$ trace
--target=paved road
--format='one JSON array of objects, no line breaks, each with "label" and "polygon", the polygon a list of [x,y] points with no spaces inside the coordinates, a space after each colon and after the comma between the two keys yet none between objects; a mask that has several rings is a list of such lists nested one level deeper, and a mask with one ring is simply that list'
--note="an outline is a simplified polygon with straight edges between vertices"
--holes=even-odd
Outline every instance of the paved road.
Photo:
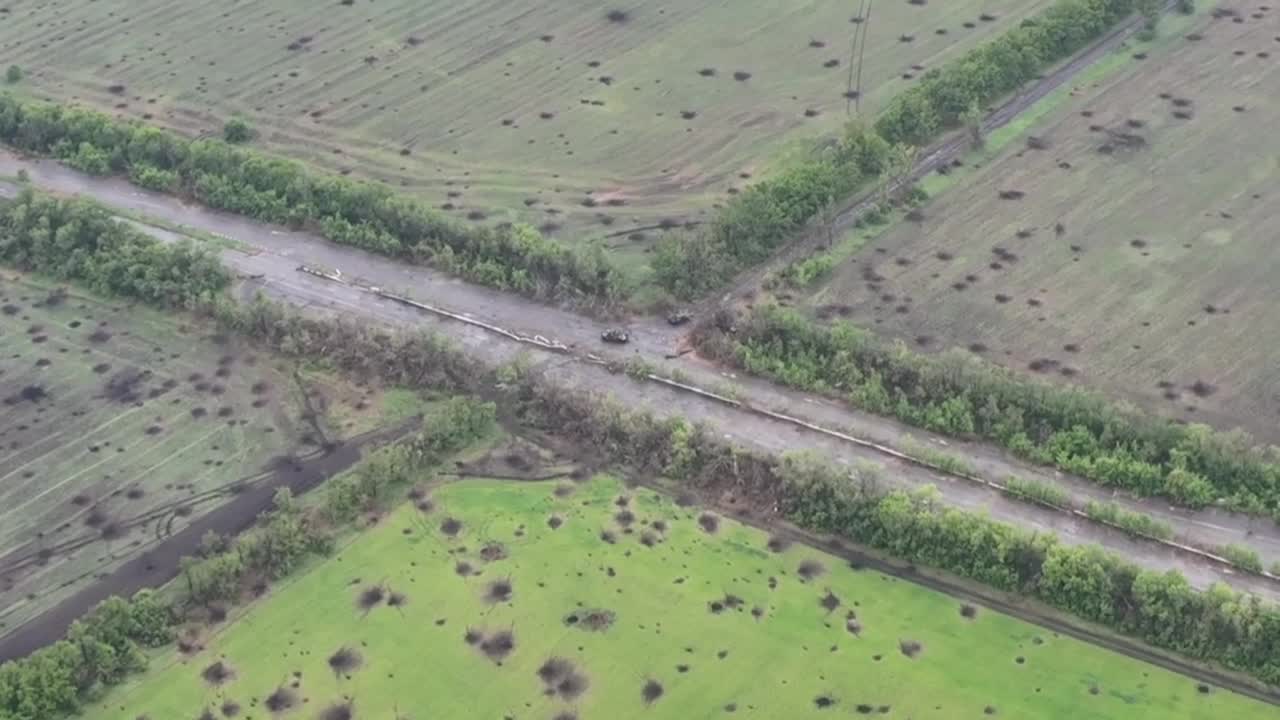
[{"label": "paved road", "polygon": [[[1280,601],[1280,586],[1263,578],[1237,574],[1216,564],[1110,530],[1086,520],[1012,500],[991,489],[896,460],[872,449],[653,383],[636,382],[567,354],[541,351],[469,324],[441,318],[371,294],[355,286],[332,282],[296,271],[300,263],[341,270],[346,279],[388,289],[524,335],[541,335],[567,345],[573,353],[594,353],[613,360],[635,355],[666,371],[678,370],[703,388],[732,384],[737,396],[757,407],[779,411],[822,426],[897,447],[907,435],[967,457],[983,476],[999,480],[1012,474],[1056,483],[1079,501],[1112,497],[1094,484],[1023,464],[993,447],[946,440],[806,394],[785,390],[760,380],[731,377],[691,356],[673,357],[682,341],[681,333],[654,320],[639,320],[628,327],[634,340],[622,350],[599,343],[600,325],[576,314],[463,282],[428,268],[407,265],[328,242],[322,238],[184,204],[173,197],[144,192],[119,179],[90,178],[50,161],[27,161],[0,152],[0,175],[12,176],[25,168],[35,185],[56,193],[89,195],[110,206],[235,239],[243,249],[222,249],[223,262],[248,278],[249,287],[312,312],[358,317],[394,326],[427,328],[452,338],[483,361],[497,364],[524,355],[544,369],[550,380],[612,397],[631,407],[707,423],[727,439],[750,449],[775,453],[808,449],[839,463],[873,462],[885,466],[885,482],[905,487],[935,484],[951,506],[987,513],[1001,521],[1058,534],[1066,543],[1098,543],[1154,570],[1180,569],[1199,588],[1219,581]],[[1270,522],[1214,511],[1191,513],[1148,501],[1120,497],[1117,502],[1172,522],[1186,543],[1211,548],[1231,541],[1255,547],[1269,562],[1280,559],[1280,529]],[[14,194],[16,187],[0,183],[0,194]],[[173,233],[151,230],[167,240]]]}]

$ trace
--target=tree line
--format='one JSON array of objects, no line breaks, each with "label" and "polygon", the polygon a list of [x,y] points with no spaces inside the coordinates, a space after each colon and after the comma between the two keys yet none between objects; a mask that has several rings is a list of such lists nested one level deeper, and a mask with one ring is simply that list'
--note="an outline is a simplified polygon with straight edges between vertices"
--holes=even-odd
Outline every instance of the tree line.
[{"label": "tree line", "polygon": [[129,600],[113,597],[96,606],[88,615],[72,624],[65,638],[20,660],[0,664],[0,720],[50,720],[77,712],[83,703],[106,687],[119,684],[130,674],[146,668],[144,649],[160,647],[171,641],[173,616],[167,603],[150,591],[142,591]]},{"label": "tree line", "polygon": [[904,344],[884,342],[869,332],[846,323],[820,324],[791,309],[761,305],[736,322],[733,335],[710,329],[700,334],[700,348],[720,360],[802,389],[842,396],[859,408],[940,433],[991,440],[1036,463],[1052,466],[1137,495],[1165,497],[1193,509],[1215,504],[1246,512],[1269,513],[1280,519],[1280,449],[1259,447],[1245,431],[1219,432],[1200,424],[1183,425],[1118,405],[1095,392],[1028,379],[958,349],[932,356],[912,352]]},{"label": "tree line", "polygon": [[178,584],[182,591],[180,606],[190,608],[235,601],[244,595],[249,578],[273,581],[289,576],[306,557],[331,553],[338,530],[349,527],[360,515],[402,495],[404,488],[428,476],[448,455],[489,434],[495,423],[495,405],[467,396],[453,396],[425,415],[420,430],[397,442],[374,451],[350,471],[327,482],[321,491],[321,501],[316,508],[306,508],[296,502],[286,487],[276,492],[272,509],[264,513],[254,529],[234,539],[209,538],[202,556],[183,558]]},{"label": "tree line", "polygon": [[62,200],[24,190],[16,200],[0,203],[0,261],[22,270],[41,273],[59,280],[74,281],[100,293],[127,297],[153,304],[184,307],[222,291],[230,282],[230,275],[212,255],[187,241],[167,244],[146,235],[113,217],[109,212],[92,202],[80,199]]},{"label": "tree line", "polygon": [[319,507],[307,508],[296,501],[286,487],[276,492],[272,508],[262,513],[253,529],[233,539],[207,535],[198,556],[182,558],[176,596],[170,600],[145,589],[130,600],[112,597],[72,625],[65,638],[25,658],[0,664],[0,720],[52,720],[78,712],[84,703],[148,666],[144,649],[160,647],[174,640],[174,626],[190,610],[238,600],[251,590],[249,582],[275,581],[290,575],[308,557],[331,553],[336,535],[361,513],[388,501],[438,465],[446,456],[490,432],[495,420],[494,404],[467,397],[453,397],[427,415],[420,430],[396,444],[379,449],[350,472],[327,483]]},{"label": "tree line", "polygon": [[728,284],[739,271],[762,262],[806,225],[857,191],[879,185],[883,188],[908,178],[915,162],[913,147],[921,147],[936,139],[942,132],[962,126],[967,115],[981,117],[981,108],[1035,79],[1038,74],[1104,35],[1136,10],[1135,0],[1062,0],[995,39],[921,76],[918,84],[896,96],[870,127],[854,121],[839,140],[814,149],[811,157],[753,185],[731,199],[713,221],[697,229],[669,236],[659,244],[653,262],[657,283],[680,299],[692,299]]},{"label": "tree line", "polygon": [[727,446],[714,431],[678,419],[662,421],[595,397],[543,383],[528,376],[514,386],[515,409],[521,421],[550,432],[563,433],[642,473],[657,473],[697,490],[733,493],[757,506],[777,507],[785,518],[808,530],[836,535],[881,550],[900,559],[945,570],[1001,590],[1033,596],[1059,609],[1162,648],[1248,674],[1272,685],[1280,685],[1280,608],[1221,585],[1200,593],[1178,572],[1159,573],[1143,570],[1096,546],[1067,546],[1051,534],[1026,531],[944,505],[933,487],[914,492],[883,490],[879,467],[837,468],[810,455],[763,457]]},{"label": "tree line", "polygon": [[453,222],[420,201],[380,185],[312,171],[297,162],[274,157],[213,138],[193,140],[140,123],[118,120],[96,111],[17,98],[9,94],[0,94],[0,142],[25,152],[53,157],[90,175],[122,175],[143,188],[185,196],[215,208],[242,214],[260,220],[316,231],[335,242],[410,261],[428,263],[472,281],[537,298],[608,305],[622,297],[621,277],[598,247],[575,251],[547,238],[528,225],[492,228]]}]

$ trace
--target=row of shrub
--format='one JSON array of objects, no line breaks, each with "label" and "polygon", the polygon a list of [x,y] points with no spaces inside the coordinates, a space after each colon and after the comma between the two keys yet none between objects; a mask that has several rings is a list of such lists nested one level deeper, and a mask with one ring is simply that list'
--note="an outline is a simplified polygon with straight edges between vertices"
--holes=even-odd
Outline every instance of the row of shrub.
[{"label": "row of shrub", "polygon": [[782,502],[787,515],[801,525],[850,538],[909,561],[941,568],[1007,591],[1034,596],[1052,606],[1174,652],[1250,674],[1271,685],[1280,685],[1280,608],[1220,584],[1205,592],[1196,592],[1178,572],[1159,573],[1143,570],[1095,546],[1067,546],[1053,536],[1019,529],[945,506],[932,488],[917,492],[867,493],[836,470],[814,463],[785,463],[779,468],[786,488]]},{"label": "row of shrub", "polygon": [[167,244],[145,235],[117,220],[99,206],[83,200],[59,200],[25,190],[17,199],[0,203],[0,262],[27,271],[37,272],[60,280],[74,281],[98,292],[126,297],[150,303],[183,307],[202,299],[211,297],[229,284],[231,276],[211,255],[187,242]]},{"label": "row of shrub", "polygon": [[264,513],[254,529],[234,539],[207,538],[202,557],[183,558],[180,577],[181,603],[186,608],[233,602],[252,590],[251,584],[275,581],[290,575],[307,557],[331,553],[336,535],[362,514],[383,505],[431,472],[444,458],[489,433],[495,422],[495,405],[471,397],[455,396],[430,412],[424,419],[420,430],[405,439],[374,451],[351,471],[324,484],[321,500],[314,508],[303,508],[284,487],[276,493],[272,509]]},{"label": "row of shrub", "polygon": [[883,187],[908,176],[915,159],[909,148],[925,146],[945,131],[961,125],[967,114],[981,118],[980,109],[1036,78],[1038,74],[1107,33],[1135,11],[1135,0],[1062,0],[995,39],[921,76],[919,83],[895,97],[870,128],[853,122],[839,141],[817,148],[812,156],[734,196],[712,222],[690,232],[670,236],[659,245],[653,263],[658,284],[679,298],[690,299],[728,284],[737,272],[763,261],[804,226],[857,191],[878,183]]},{"label": "row of shrub", "polygon": [[233,539],[207,534],[199,555],[182,559],[176,598],[164,598],[146,589],[128,601],[113,596],[71,626],[65,638],[22,659],[0,664],[0,718],[7,720],[51,720],[73,714],[104,689],[147,667],[144,649],[162,646],[173,640],[176,623],[190,611],[235,601],[289,575],[309,557],[330,553],[337,533],[364,512],[381,505],[420,479],[448,455],[488,433],[494,423],[495,405],[466,397],[452,397],[424,419],[422,429],[404,440],[375,451],[350,472],[327,483],[320,504],[308,508],[297,502],[286,487],[277,491],[272,508],[261,515],[253,529]]},{"label": "row of shrub", "polygon": [[472,281],[542,299],[607,305],[621,297],[620,277],[598,247],[580,251],[571,250],[524,225],[496,228],[454,223],[420,201],[380,185],[312,171],[301,164],[232,145],[218,139],[190,139],[146,125],[116,119],[97,111],[51,104],[0,94],[0,142],[28,153],[51,156],[88,174],[122,175],[143,188],[183,195],[215,208],[240,213],[259,220],[314,230],[335,242],[402,259],[428,263]]},{"label": "row of shrub", "polygon": [[[22,659],[0,664],[0,720],[51,720],[77,712],[82,704],[146,666],[145,650],[171,642],[175,623],[189,608],[237,599],[250,582],[266,582],[286,576],[310,555],[329,551],[335,534],[363,511],[380,504],[453,451],[485,434],[494,422],[494,405],[463,396],[448,400],[424,419],[422,429],[403,441],[375,451],[353,471],[330,482],[318,510],[305,510],[285,488],[276,494],[273,509],[263,513],[254,529],[233,540],[207,536],[201,557],[183,559],[178,602],[144,591],[127,600],[113,596],[71,626],[65,638]],[[243,333],[293,357],[316,357],[338,369],[421,388],[447,389],[474,382],[473,366],[434,335],[378,333],[356,323],[308,320],[264,301],[239,306],[220,293],[231,277],[217,259],[187,243],[164,244],[119,221],[98,205],[82,200],[59,200],[27,191],[13,201],[0,202],[0,263],[84,285],[98,292],[168,306],[197,308],[212,315],[224,328]]]},{"label": "row of shrub", "polygon": [[172,614],[168,604],[149,591],[142,591],[129,600],[114,597],[102,603],[86,616],[72,624],[65,638],[20,660],[0,664],[0,718],[7,720],[44,720],[66,716],[78,710],[82,703],[106,687],[119,684],[130,674],[144,669],[146,665],[144,649],[162,646],[172,639]]},{"label": "row of shrub", "polygon": [[733,335],[709,329],[699,337],[702,351],[718,359],[798,388],[842,396],[861,409],[898,418],[908,424],[959,437],[979,437],[997,442],[1022,457],[1144,496],[1163,496],[1194,509],[1217,503],[1238,510],[1280,516],[1280,450],[1260,447],[1242,430],[1222,433],[1200,424],[1185,425],[1147,415],[1087,390],[1028,379],[957,349],[933,356],[912,352],[902,344],[882,342],[871,333],[845,323],[819,324],[792,310],[762,304],[736,322]]}]

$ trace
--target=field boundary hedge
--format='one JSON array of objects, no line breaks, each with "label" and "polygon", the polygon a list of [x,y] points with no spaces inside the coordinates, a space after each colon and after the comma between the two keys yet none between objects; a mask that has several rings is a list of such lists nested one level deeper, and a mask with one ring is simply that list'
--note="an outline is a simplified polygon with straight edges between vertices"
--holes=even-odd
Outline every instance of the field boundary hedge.
[{"label": "field boundary hedge", "polygon": [[1161,496],[1195,509],[1217,504],[1242,512],[1267,513],[1280,520],[1280,448],[1258,446],[1245,431],[1219,432],[1205,425],[1182,425],[1116,404],[1094,392],[1032,380],[958,350],[935,356],[915,353],[901,343],[887,343],[848,323],[822,326],[795,311],[763,304],[734,324],[732,335],[708,326],[696,334],[697,347],[711,358],[794,387],[842,398],[864,411],[895,417],[905,423],[955,437],[977,437],[997,442],[1018,456],[1143,496]]},{"label": "field boundary hedge", "polygon": [[210,138],[192,140],[155,127],[116,119],[97,111],[18,98],[8,93],[0,93],[0,141],[22,152],[51,157],[90,175],[120,175],[139,187],[189,198],[208,206],[264,221],[312,230],[337,243],[396,258],[427,263],[476,283],[544,300],[570,302],[593,308],[606,309],[623,298],[621,275],[604,257],[602,248],[571,249],[545,237],[529,225],[494,228],[456,223],[416,199],[381,185],[313,171],[302,164]]},{"label": "field boundary hedge", "polygon": [[653,262],[657,283],[677,297],[688,301],[727,285],[738,272],[765,260],[796,232],[823,213],[832,213],[837,203],[857,191],[877,186],[886,191],[910,176],[917,158],[913,148],[922,147],[981,114],[984,107],[1036,78],[1039,73],[1088,46],[1134,14],[1143,0],[1060,0],[1036,16],[938,68],[927,70],[913,87],[897,95],[870,127],[852,122],[838,141],[815,151],[815,156],[748,187],[729,201],[711,222],[692,232],[671,236],[659,244]]}]

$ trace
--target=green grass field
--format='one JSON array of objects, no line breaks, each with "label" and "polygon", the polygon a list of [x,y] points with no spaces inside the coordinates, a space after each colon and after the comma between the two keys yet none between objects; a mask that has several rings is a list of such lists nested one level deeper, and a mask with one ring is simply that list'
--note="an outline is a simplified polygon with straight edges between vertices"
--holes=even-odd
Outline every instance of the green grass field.
[{"label": "green grass field", "polygon": [[1121,69],[1089,78],[1021,136],[925,205],[920,222],[903,222],[873,238],[804,302],[929,350],[966,346],[1008,366],[1083,383],[1174,417],[1246,429],[1274,442],[1280,409],[1277,368],[1271,351],[1277,338],[1269,310],[1280,301],[1275,275],[1280,271],[1280,253],[1270,237],[1274,219],[1277,141],[1267,131],[1280,117],[1280,105],[1267,90],[1280,75],[1272,55],[1278,53],[1276,12],[1242,12],[1238,19],[1209,17],[1166,29],[1170,39],[1145,48],[1146,60],[1128,58]]},{"label": "green grass field", "polygon": [[[269,718],[268,698],[293,705],[286,718],[577,718],[844,717],[865,713],[904,718],[1234,718],[1272,717],[1273,708],[1041,629],[874,572],[853,570],[840,560],[800,545],[771,549],[766,533],[722,518],[709,533],[697,508],[682,508],[648,490],[629,491],[612,479],[599,477],[580,484],[470,480],[438,487],[427,512],[405,503],[326,560],[206,634],[200,654],[157,656],[150,671],[110,694],[85,716],[97,718],[183,718],[235,709],[238,717]],[[632,519],[629,533],[619,523],[620,497]],[[449,519],[461,525],[453,537],[444,532]],[[511,632],[510,649],[499,641]]]},{"label": "green grass field", "polygon": [[[247,117],[261,132],[261,145],[288,155],[406,187],[462,218],[530,221],[569,241],[621,231],[611,242],[618,253],[636,260],[647,243],[626,238],[628,228],[699,218],[731,189],[764,172],[800,140],[836,131],[845,122],[852,33],[859,5],[815,0],[784,3],[732,0],[693,3],[501,0],[356,0],[348,5],[334,0],[318,12],[313,2],[213,4],[191,0],[102,0],[52,4],[31,0],[10,0],[0,25],[0,62],[25,67],[24,88],[42,97],[79,102],[197,134],[217,132],[232,113]],[[1050,4],[1049,0],[955,0],[917,5],[897,0],[873,5],[862,71],[863,113],[872,113],[920,74]],[[618,22],[607,18],[611,8],[626,13]]]},{"label": "green grass field", "polygon": [[[371,428],[367,416],[379,410],[379,399],[316,370],[303,373],[302,385],[293,377],[292,365],[252,351],[190,319],[116,302],[105,302],[75,291],[64,294],[48,283],[6,273],[0,279],[0,414],[0,634],[46,609],[218,505],[228,496],[220,491],[233,482],[261,475],[278,456],[317,451],[319,444]],[[323,437],[303,418],[302,386],[310,397]]]}]

